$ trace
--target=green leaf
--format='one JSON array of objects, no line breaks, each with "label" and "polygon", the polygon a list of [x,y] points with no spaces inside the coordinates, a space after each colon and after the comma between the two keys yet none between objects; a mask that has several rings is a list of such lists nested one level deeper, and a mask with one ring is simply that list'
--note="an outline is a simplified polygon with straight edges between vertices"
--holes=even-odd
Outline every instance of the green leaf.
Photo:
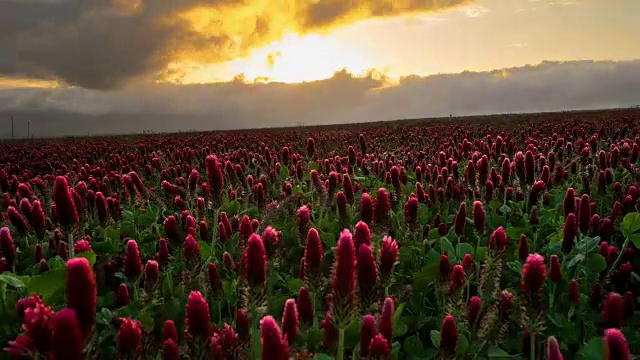
[{"label": "green leaf", "polygon": [[478,247],[475,254],[475,259],[473,260],[480,262],[480,261],[484,261],[486,259],[487,251],[487,247],[486,247],[480,246],[482,247]]},{"label": "green leaf", "polygon": [[490,360],[491,359],[495,359],[500,360],[505,359],[509,359],[514,358],[505,351],[499,347],[495,345],[491,345],[487,350],[487,354]]},{"label": "green leaf", "polygon": [[594,337],[581,348],[578,353],[578,357],[582,360],[599,360],[605,358],[604,343],[602,337]]},{"label": "green leaf", "polygon": [[408,328],[407,324],[406,324],[401,320],[394,324],[394,329],[393,333],[394,337],[400,337],[404,335],[407,332]]},{"label": "green leaf", "polygon": [[332,360],[334,359],[330,356],[326,354],[320,353],[316,353],[313,359],[316,360]]},{"label": "green leaf", "polygon": [[421,290],[426,290],[430,283],[431,283],[437,279],[439,272],[439,258],[438,261],[431,261],[423,267],[421,271],[414,277],[414,282],[416,289]]},{"label": "green leaf", "polygon": [[55,270],[50,270],[44,274],[33,276],[27,285],[27,293],[37,293],[46,301],[58,292],[63,290],[64,292],[67,269],[57,269]]},{"label": "green leaf", "polygon": [[393,360],[397,360],[401,346],[399,342],[394,342],[392,345],[392,349],[390,359]]},{"label": "green leaf", "polygon": [[577,254],[568,262],[567,267],[570,269],[574,267],[579,263],[581,263],[584,259],[585,258],[584,254]]},{"label": "green leaf", "polygon": [[203,259],[205,259],[210,256],[212,255],[212,250],[210,244],[204,241],[200,240],[198,243],[200,247],[200,253]]},{"label": "green leaf", "polygon": [[471,244],[467,243],[462,243],[459,245],[457,257],[460,259],[464,258],[465,255],[468,254],[474,255],[474,248]]},{"label": "green leaf", "polygon": [[127,210],[123,210],[122,213],[122,219],[125,221],[133,221],[134,219],[134,215],[132,211]]},{"label": "green leaf", "polygon": [[459,354],[464,354],[468,348],[469,347],[469,343],[467,337],[460,333],[456,344],[456,353]]},{"label": "green leaf", "polygon": [[299,292],[300,288],[304,285],[304,281],[298,278],[291,278],[287,283],[287,287],[291,293],[296,294]]},{"label": "green leaf", "polygon": [[229,217],[236,215],[240,212],[241,206],[239,202],[235,200],[233,200],[228,202],[224,205],[224,209],[227,213]]},{"label": "green leaf", "polygon": [[441,339],[441,335],[439,331],[435,330],[433,330],[430,332],[430,336],[432,344],[437,348],[441,347],[440,346]]},{"label": "green leaf", "polygon": [[588,263],[590,270],[596,274],[600,273],[606,269],[607,265],[606,261],[603,256],[598,253],[591,253],[590,255],[589,253]]},{"label": "green leaf", "polygon": [[361,327],[361,321],[354,321],[349,324],[345,330],[345,347],[350,348],[355,347],[359,341],[360,337]]},{"label": "green leaf", "polygon": [[521,234],[523,234],[527,235],[528,232],[526,228],[511,227],[507,227],[505,230],[509,239],[515,240],[519,240]]},{"label": "green leaf", "polygon": [[288,167],[283,165],[280,169],[280,174],[279,174],[281,178],[285,178],[285,179],[289,177],[290,176],[290,172]]},{"label": "green leaf", "polygon": [[416,335],[412,335],[404,340],[403,347],[404,351],[407,353],[412,354],[418,356],[423,352],[424,348],[422,343],[418,337]]},{"label": "green leaf", "polygon": [[23,288],[25,286],[24,282],[16,277],[11,273],[2,273],[4,274],[0,274],[0,282],[2,282],[17,289]]},{"label": "green leaf", "polygon": [[444,237],[440,237],[440,242],[441,250],[446,253],[449,257],[455,256],[455,251],[453,246],[449,240]]},{"label": "green leaf", "polygon": [[630,213],[625,216],[622,223],[622,231],[625,237],[630,237],[637,232],[640,232],[640,212],[633,212],[635,213]]},{"label": "green leaf", "polygon": [[499,209],[499,211],[503,214],[507,214],[511,212],[511,208],[507,205],[502,205]]},{"label": "green leaf", "polygon": [[91,267],[93,267],[96,261],[96,254],[92,251],[87,251],[89,252],[84,252],[76,254],[75,253],[75,257],[79,257],[86,258],[88,261]]},{"label": "green leaf", "polygon": [[309,329],[308,334],[307,341],[309,345],[314,347],[321,343],[324,338],[324,333],[322,330],[318,329]]},{"label": "green leaf", "polygon": [[142,309],[140,313],[140,321],[145,331],[149,332],[153,331],[155,318],[150,308],[146,307],[146,308]]},{"label": "green leaf", "polygon": [[124,221],[120,222],[120,230],[127,236],[131,237],[135,236],[135,224],[131,221]]}]

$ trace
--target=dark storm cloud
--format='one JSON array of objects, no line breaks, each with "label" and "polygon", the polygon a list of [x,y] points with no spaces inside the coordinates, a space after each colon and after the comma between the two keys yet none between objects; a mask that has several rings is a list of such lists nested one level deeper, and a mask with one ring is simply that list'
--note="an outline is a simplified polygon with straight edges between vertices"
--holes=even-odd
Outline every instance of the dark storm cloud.
[{"label": "dark storm cloud", "polygon": [[[308,32],[374,17],[445,9],[468,2],[464,0],[437,1],[429,0],[416,0],[391,6],[387,1],[375,0],[127,0],[0,0],[0,76],[18,76],[59,80],[67,84],[93,89],[116,89],[137,78],[156,79],[176,69],[168,69],[169,64],[182,61],[193,61],[206,64],[230,60],[245,53],[250,49],[278,39],[286,31]],[[204,12],[187,17],[181,16],[194,8]]]},{"label": "dark storm cloud", "polygon": [[[380,121],[395,119],[519,112],[532,112],[619,107],[640,105],[636,90],[640,87],[640,60],[625,62],[605,62],[583,61],[562,63],[548,62],[537,65],[487,72],[405,77],[396,85],[388,86],[372,77],[358,78],[344,72],[337,73],[330,79],[300,84],[248,84],[233,82],[204,85],[166,85],[131,84],[119,91],[98,91],[79,88],[45,89],[15,89],[0,91],[0,124],[12,115],[23,121],[32,120],[31,129],[41,136],[49,136],[139,132],[146,129],[165,132],[174,131],[269,127]],[[8,126],[0,126],[0,137],[9,137]]]}]

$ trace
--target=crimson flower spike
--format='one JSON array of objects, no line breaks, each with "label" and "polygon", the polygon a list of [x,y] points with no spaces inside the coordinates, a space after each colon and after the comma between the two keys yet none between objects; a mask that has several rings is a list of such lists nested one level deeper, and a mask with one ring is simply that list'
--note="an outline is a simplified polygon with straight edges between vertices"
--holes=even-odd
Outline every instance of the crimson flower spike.
[{"label": "crimson flower spike", "polygon": [[345,229],[341,234],[336,247],[336,259],[333,268],[333,273],[331,283],[331,291],[334,303],[333,306],[333,318],[339,328],[343,328],[350,323],[353,313],[355,305],[355,296],[356,274],[355,268],[356,256],[352,236],[349,230]]}]

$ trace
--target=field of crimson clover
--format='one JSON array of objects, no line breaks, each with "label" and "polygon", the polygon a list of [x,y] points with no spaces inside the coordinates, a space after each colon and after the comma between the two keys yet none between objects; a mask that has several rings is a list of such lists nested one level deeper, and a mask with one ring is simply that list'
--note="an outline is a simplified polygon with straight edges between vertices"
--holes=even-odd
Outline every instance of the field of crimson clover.
[{"label": "field of crimson clover", "polygon": [[33,359],[531,359],[627,360],[640,353],[639,277],[640,219],[640,118],[612,116],[608,120],[551,119],[497,123],[406,124],[312,131],[298,129],[258,132],[203,133],[41,141],[0,144],[0,336],[6,358]]}]

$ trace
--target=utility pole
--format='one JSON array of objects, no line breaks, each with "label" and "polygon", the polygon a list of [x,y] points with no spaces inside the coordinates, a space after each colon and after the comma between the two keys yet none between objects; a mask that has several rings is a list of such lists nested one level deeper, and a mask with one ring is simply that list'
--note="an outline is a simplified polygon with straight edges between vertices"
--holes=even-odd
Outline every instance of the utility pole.
[{"label": "utility pole", "polygon": [[14,139],[14,118],[12,115],[11,120],[11,126],[12,124],[11,130],[12,128],[11,132],[12,140]]},{"label": "utility pole", "polygon": [[28,122],[28,130],[27,134],[28,134],[27,138],[30,139],[30,119]]}]

